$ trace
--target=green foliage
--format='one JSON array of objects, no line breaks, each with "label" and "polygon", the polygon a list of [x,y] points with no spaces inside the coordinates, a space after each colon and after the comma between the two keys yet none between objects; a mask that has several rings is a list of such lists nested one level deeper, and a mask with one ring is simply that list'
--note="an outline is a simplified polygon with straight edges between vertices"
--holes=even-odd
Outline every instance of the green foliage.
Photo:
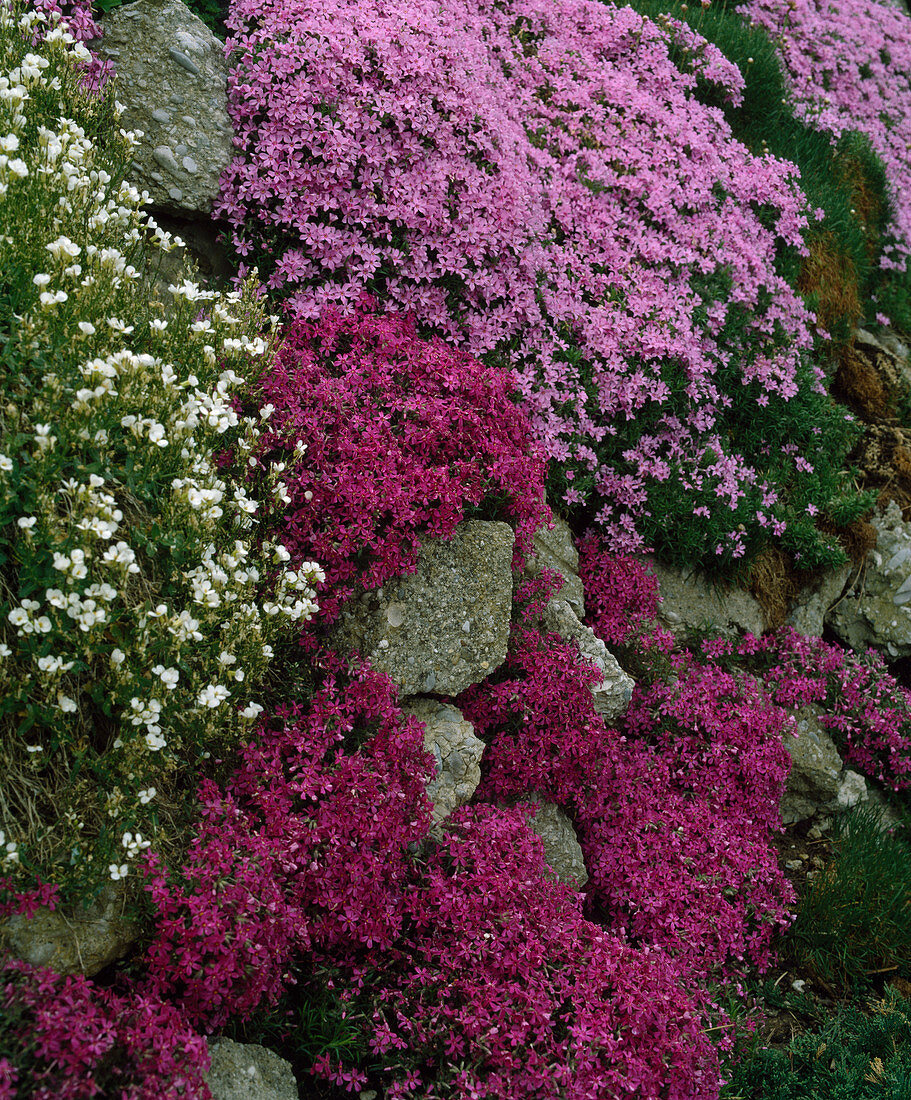
[{"label": "green foliage", "polygon": [[793,1040],[787,1051],[764,1049],[755,1051],[736,1066],[732,1078],[722,1091],[722,1100],[906,1100],[911,1094],[911,1002],[890,989],[882,1000],[869,1002],[865,1009],[853,1004],[843,1008],[819,1031],[805,1033]]},{"label": "green foliage", "polygon": [[911,977],[911,849],[904,838],[881,831],[879,815],[875,810],[862,805],[836,819],[833,835],[833,858],[808,889],[788,937],[790,950],[798,964],[832,987],[868,989],[878,978]]}]

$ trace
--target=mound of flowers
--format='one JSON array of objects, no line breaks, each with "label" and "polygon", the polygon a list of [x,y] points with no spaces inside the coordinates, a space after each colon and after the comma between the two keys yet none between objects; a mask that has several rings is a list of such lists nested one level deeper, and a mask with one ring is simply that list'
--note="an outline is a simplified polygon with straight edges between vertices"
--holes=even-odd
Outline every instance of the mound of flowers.
[{"label": "mound of flowers", "polygon": [[313,320],[329,304],[351,309],[366,290],[389,308],[413,310],[420,323],[494,364],[517,368],[524,401],[551,463],[550,491],[564,504],[597,524],[615,550],[651,545],[689,560],[730,563],[773,538],[789,540],[808,566],[840,559],[838,546],[815,527],[818,515],[843,523],[852,498],[837,463],[850,442],[809,361],[814,322],[795,290],[776,274],[776,256],[784,246],[805,252],[802,233],[810,217],[792,164],[751,153],[734,140],[721,112],[698,102],[697,79],[736,101],[744,82],[714,46],[674,19],[655,23],[631,11],[583,0],[523,0],[504,5],[471,0],[364,5],[236,2],[230,11],[231,109],[241,151],[226,176],[218,212],[229,222],[237,255],[257,264],[297,316]]},{"label": "mound of flowers", "polygon": [[[535,791],[568,811],[577,828],[590,877],[588,899],[603,922],[633,942],[661,946],[697,982],[737,972],[746,959],[761,968],[769,964],[773,929],[789,923],[790,890],[779,870],[769,840],[779,826],[778,805],[791,762],[781,740],[788,719],[750,676],[730,674],[678,654],[671,656],[665,675],[636,688],[628,714],[611,730],[594,711],[589,688],[600,679],[598,670],[581,662],[576,647],[519,625],[514,630],[508,658],[491,680],[460,695],[460,707],[487,743],[480,796],[498,802]],[[593,608],[616,590],[593,585]],[[633,581],[643,568],[626,564]]]},{"label": "mound of flowers", "polygon": [[277,534],[296,560],[317,558],[327,576],[320,595],[322,620],[333,620],[343,602],[358,588],[375,588],[415,568],[421,538],[450,536],[458,523],[472,516],[507,520],[516,528],[518,557],[530,548],[531,536],[546,516],[543,501],[544,463],[537,453],[528,420],[511,399],[517,380],[436,339],[421,340],[411,314],[377,315],[368,299],[349,317],[328,308],[318,322],[288,325],[274,362],[262,379],[258,397],[272,412],[254,470],[253,485],[266,491],[255,471],[281,463],[284,488]]},{"label": "mound of flowers", "polygon": [[911,162],[907,153],[911,142],[911,21],[905,9],[875,0],[790,0],[786,5],[776,0],[751,0],[740,9],[744,16],[773,35],[790,80],[798,112],[809,124],[838,138],[849,128],[865,132],[886,168],[893,208],[892,240],[881,260],[883,267],[905,269],[911,246]]}]

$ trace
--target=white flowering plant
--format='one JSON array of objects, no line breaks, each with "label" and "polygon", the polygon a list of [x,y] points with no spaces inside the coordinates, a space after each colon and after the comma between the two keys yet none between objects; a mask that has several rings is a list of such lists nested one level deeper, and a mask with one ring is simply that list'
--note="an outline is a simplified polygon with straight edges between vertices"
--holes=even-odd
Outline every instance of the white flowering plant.
[{"label": "white flowering plant", "polygon": [[242,417],[238,400],[271,360],[275,319],[267,317],[251,283],[227,295],[203,290],[191,279],[171,285],[167,307],[154,295],[155,257],[181,244],[141,211],[145,197],[123,180],[137,136],[119,129],[114,87],[96,95],[82,89],[79,66],[88,54],[61,23],[0,0],[0,831],[0,887],[13,892],[48,881],[79,897],[129,875],[131,861],[148,846],[166,844],[164,825],[190,806],[203,761],[226,757],[247,737],[261,708],[256,698],[277,644],[316,611],[315,586],[324,576],[313,562],[293,562],[286,548],[260,535],[260,523],[280,504],[280,470],[273,473],[268,501],[250,498],[242,473],[270,412]]}]

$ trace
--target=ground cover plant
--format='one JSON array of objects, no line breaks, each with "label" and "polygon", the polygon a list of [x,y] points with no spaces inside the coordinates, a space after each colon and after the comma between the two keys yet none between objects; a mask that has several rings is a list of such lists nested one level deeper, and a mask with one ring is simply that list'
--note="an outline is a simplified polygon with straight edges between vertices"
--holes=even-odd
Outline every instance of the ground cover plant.
[{"label": "ground cover plant", "polygon": [[721,112],[699,101],[696,82],[737,104],[745,83],[738,69],[685,25],[579,0],[495,4],[457,0],[442,7],[405,2],[354,11],[344,4],[235,3],[230,16],[231,107],[240,153],[225,178],[219,213],[231,226],[234,247],[242,263],[255,262],[297,316],[314,319],[328,303],[350,308],[366,289],[389,309],[413,309],[423,329],[444,335],[490,363],[519,369],[523,398],[550,460],[550,494],[582,524],[594,522],[617,550],[651,544],[668,556],[717,568],[735,565],[771,539],[782,540],[806,568],[844,559],[837,542],[817,522],[843,527],[868,506],[843,476],[843,459],[855,435],[825,394],[821,372],[810,363],[815,321],[797,291],[775,269],[782,248],[806,255],[805,230],[826,211],[809,207],[792,164],[739,144]]},{"label": "ground cover plant", "polygon": [[[232,404],[234,393],[260,372],[271,342],[263,334],[264,308],[246,289],[221,298],[188,281],[176,287],[167,311],[150,303],[151,270],[138,270],[173,241],[140,212],[141,195],[122,179],[134,136],[118,134],[113,94],[85,92],[80,67],[88,52],[61,28],[50,29],[32,53],[31,33],[45,17],[4,8],[0,44],[5,94],[0,107],[4,131],[0,203],[8,232],[0,237],[0,452],[0,685],[2,894],[50,883],[85,899],[106,882],[121,880],[191,791],[179,774],[239,742],[260,708],[253,698],[278,638],[313,615],[319,568],[256,536],[253,521],[270,507],[281,484],[276,473],[264,501],[248,495],[236,470],[216,461],[216,453],[232,446],[241,463],[260,435],[263,416],[239,417]],[[146,228],[155,239],[143,248]]]},{"label": "ground cover plant", "polygon": [[724,1100],[854,1100],[902,1100],[911,1090],[911,1004],[894,989],[889,989],[882,999],[841,1008],[820,1030],[805,1033],[792,1041],[787,1050],[762,1050],[741,1064],[722,1093]]},{"label": "ground cover plant", "polygon": [[798,113],[811,126],[836,139],[850,129],[865,133],[885,167],[891,208],[887,242],[879,262],[886,274],[876,291],[881,314],[907,330],[911,324],[907,262],[911,245],[911,213],[908,147],[911,134],[908,15],[903,9],[867,0],[844,0],[824,4],[809,0],[783,5],[771,0],[751,0],[740,8],[744,15],[773,36],[786,70]]},{"label": "ground cover plant", "polygon": [[[334,620],[342,603],[358,590],[375,588],[415,568],[422,538],[449,537],[458,523],[467,518],[501,519],[515,526],[517,564],[547,512],[543,500],[544,464],[537,452],[528,419],[510,398],[518,380],[436,339],[421,340],[410,317],[400,314],[378,315],[367,300],[348,318],[329,308],[317,322],[287,325],[273,365],[262,379],[255,400],[274,409],[258,450],[255,470],[282,462],[287,493],[275,532],[297,559],[319,559],[327,576],[320,595],[321,621]],[[263,491],[254,475],[252,492]]]}]

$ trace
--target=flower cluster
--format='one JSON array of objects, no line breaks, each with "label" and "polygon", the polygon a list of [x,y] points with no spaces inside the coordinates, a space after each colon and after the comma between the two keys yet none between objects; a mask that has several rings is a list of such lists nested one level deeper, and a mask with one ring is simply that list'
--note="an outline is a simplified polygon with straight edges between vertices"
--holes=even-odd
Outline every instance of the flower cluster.
[{"label": "flower cluster", "polygon": [[670,679],[636,690],[629,713],[615,729],[608,729],[593,707],[590,689],[600,678],[599,670],[581,661],[575,647],[517,624],[508,657],[491,682],[470,689],[458,698],[462,711],[488,743],[479,795],[497,802],[536,792],[564,808],[576,824],[590,877],[589,901],[616,932],[666,949],[692,981],[738,972],[746,961],[767,965],[773,926],[787,923],[788,888],[769,845],[771,831],[779,826],[777,809],[790,761],[781,739],[787,715],[771,703],[750,676],[736,677],[676,655]]},{"label": "flower cluster", "polygon": [[[215,455],[230,447],[242,462],[258,446],[267,412],[239,417],[234,403],[268,363],[265,313],[248,288],[221,297],[189,281],[170,287],[174,299],[166,312],[150,292],[156,254],[177,244],[140,210],[143,196],[121,178],[136,136],[107,133],[102,143],[91,136],[118,118],[112,95],[84,91],[78,66],[86,51],[59,25],[34,49],[28,38],[40,15],[21,17],[6,3],[0,11],[0,132],[5,133],[0,208],[17,235],[0,237],[0,268],[9,273],[0,307],[6,338],[0,390],[0,562],[4,596],[0,611],[0,718],[4,731],[0,765],[14,797],[3,798],[2,829],[21,857],[9,871],[21,887],[31,875],[54,881],[124,877],[132,853],[119,845],[125,830],[155,837],[155,803],[138,795],[154,787],[162,798],[173,787],[177,766],[237,741],[260,708],[253,696],[269,664],[276,639],[291,633],[316,612],[314,585],[324,577],[313,562],[291,562],[288,550],[258,533],[277,501],[250,498],[243,484],[243,467],[227,468]],[[40,812],[20,799],[36,785],[45,791]]]},{"label": "flower cluster", "polygon": [[908,153],[911,142],[911,87],[907,78],[911,65],[911,21],[903,7],[869,0],[804,0],[750,0],[740,8],[745,17],[768,31],[774,37],[791,83],[799,113],[810,125],[838,137],[851,128],[866,133],[886,168],[893,208],[892,243],[883,251],[882,266],[904,269],[911,249],[911,164]]},{"label": "flower cluster", "polygon": [[[653,22],[631,10],[582,0],[448,0],[444,5],[415,0],[365,5],[237,0],[230,14],[230,104],[240,153],[226,174],[218,211],[231,224],[235,249],[245,263],[254,258],[297,316],[314,320],[328,304],[352,309],[366,290],[390,308],[413,310],[419,322],[494,364],[518,368],[524,400],[553,469],[551,488],[565,506],[586,508],[616,549],[637,549],[646,541],[668,547],[683,529],[700,532],[693,558],[732,562],[802,518],[806,556],[840,554],[803,511],[825,509],[836,490],[776,452],[763,456],[749,448],[774,423],[832,428],[821,405],[788,416],[794,395],[820,397],[821,377],[808,363],[814,319],[775,268],[781,248],[803,253],[807,213],[793,164],[750,152],[733,138],[721,112],[696,98],[697,79],[735,102],[743,86],[741,74],[711,45],[677,21]],[[699,510],[706,505],[721,516],[707,522]]]},{"label": "flower cluster", "polygon": [[194,1032],[176,1009],[155,999],[100,989],[80,975],[66,978],[19,961],[7,960],[0,965],[0,1100],[9,1100],[26,1095],[36,1100],[73,1100],[102,1095],[131,1100],[176,1100],[211,1096],[204,1080],[210,1059],[205,1039]]},{"label": "flower cluster", "polygon": [[[524,812],[483,806],[456,810],[404,901],[409,920],[406,933],[387,951],[372,950],[364,960],[340,969],[337,976],[370,1021],[371,1049],[381,1060],[384,1095],[394,1100],[417,1096],[503,1100],[635,1096],[648,1100],[670,1097],[704,1100],[717,1097],[718,1059],[705,1034],[699,1009],[678,987],[676,969],[660,950],[633,948],[584,918],[578,893],[548,878],[540,840],[530,831]],[[349,1088],[364,1087],[364,1077],[326,1056],[317,1062],[317,1073]]]},{"label": "flower cluster", "polygon": [[871,778],[896,791],[911,790],[911,693],[889,670],[883,658],[872,650],[860,655],[815,637],[806,637],[789,628],[758,638],[748,635],[738,644],[716,638],[704,644],[717,660],[740,660],[757,671],[778,705],[794,708],[817,703],[825,709],[818,721],[831,732],[846,761]]},{"label": "flower cluster", "polygon": [[389,945],[401,930],[409,867],[408,846],[420,840],[429,828],[430,808],[423,787],[432,765],[422,746],[422,725],[399,710],[391,681],[376,673],[365,670],[331,677],[308,706],[285,706],[263,724],[225,792],[209,780],[200,787],[201,821],[180,877],[171,876],[154,855],[147,859],[147,889],[157,912],[157,933],[149,951],[149,985],[156,995],[177,996],[193,1020],[217,1027],[231,1015],[249,1016],[261,1002],[274,1000],[283,987],[291,956],[314,950],[352,950],[358,945]]},{"label": "flower cluster", "polygon": [[262,479],[256,476],[264,461],[283,466],[287,500],[281,515],[278,534],[295,557],[314,557],[322,563],[328,580],[319,597],[323,618],[334,618],[341,603],[358,587],[375,588],[415,567],[421,538],[449,536],[460,521],[470,515],[507,520],[517,528],[517,553],[529,549],[532,535],[543,519],[543,462],[536,454],[529,422],[510,399],[511,375],[494,370],[437,339],[420,340],[411,317],[401,314],[378,315],[364,302],[354,315],[344,318],[329,308],[319,322],[288,325],[272,367],[261,381],[261,397],[273,410],[251,473],[259,490]]}]

